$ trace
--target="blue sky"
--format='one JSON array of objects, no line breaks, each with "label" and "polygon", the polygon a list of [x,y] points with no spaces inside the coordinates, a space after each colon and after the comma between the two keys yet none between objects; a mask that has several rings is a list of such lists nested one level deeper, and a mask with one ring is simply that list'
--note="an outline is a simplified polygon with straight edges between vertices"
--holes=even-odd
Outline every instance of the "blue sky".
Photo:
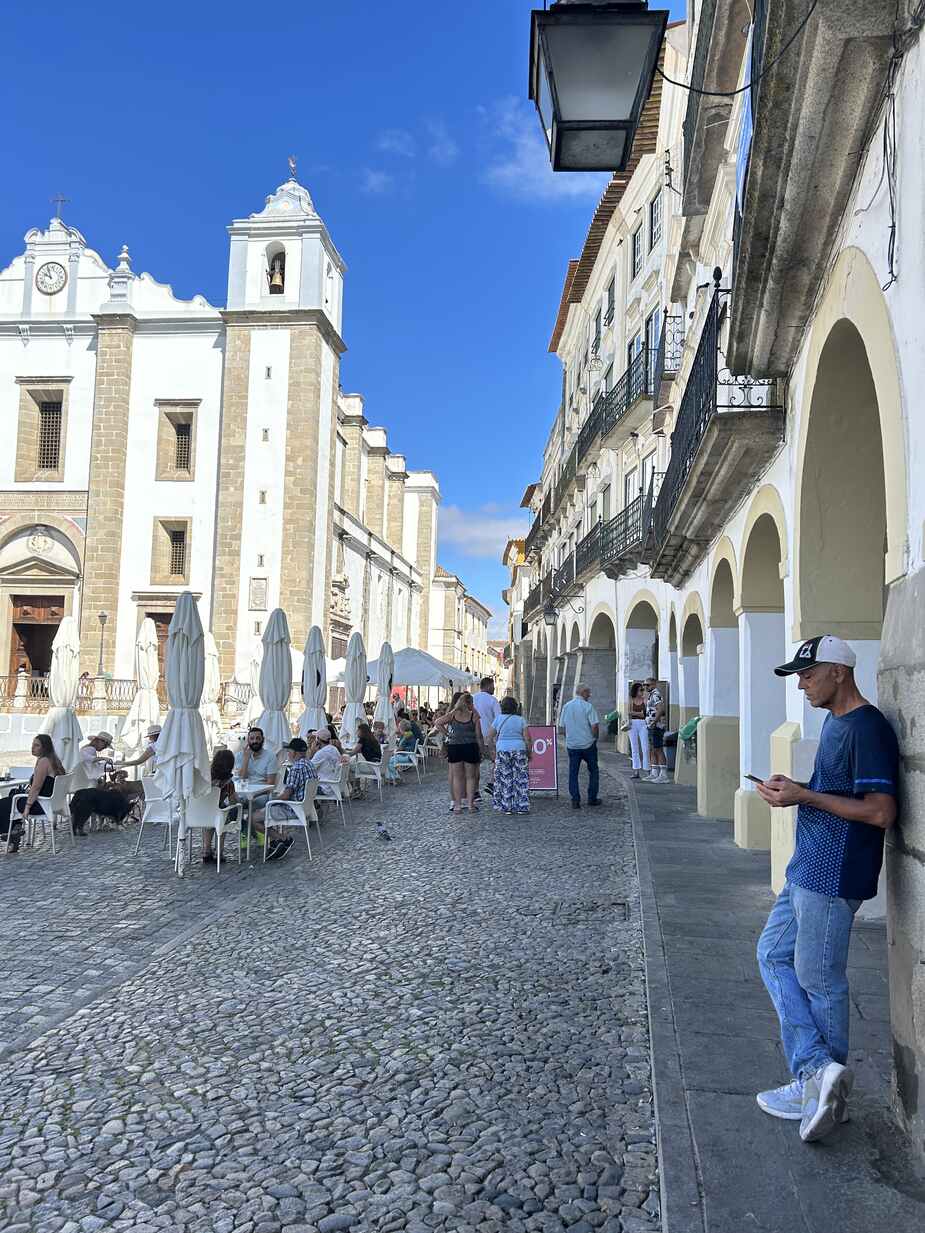
[{"label": "blue sky", "polygon": [[257,6],[209,0],[144,7],[100,2],[88,7],[50,0],[41,6],[41,30],[30,6],[13,5],[4,16],[6,60],[0,82],[7,177],[0,203],[0,263],[20,252],[27,228],[47,222],[55,192],[71,198],[63,214],[111,264],[127,242],[136,272],[148,271],[184,298],[200,292],[217,305],[226,300],[227,222],[261,207],[264,197],[287,177],[286,155],[297,154],[299,171],[347,264],[342,386],[365,394],[368,420],[388,427],[391,447],[407,456],[409,468],[436,470],[442,490],[440,561],[496,612],[506,578],[497,556],[506,537],[525,525],[518,503],[525,485],[537,476],[543,442],[558,401],[560,366],[546,351],[568,258],[579,253],[603,180],[594,176],[553,176],[526,93],[530,0],[470,0],[465,4],[347,0],[291,6]]}]

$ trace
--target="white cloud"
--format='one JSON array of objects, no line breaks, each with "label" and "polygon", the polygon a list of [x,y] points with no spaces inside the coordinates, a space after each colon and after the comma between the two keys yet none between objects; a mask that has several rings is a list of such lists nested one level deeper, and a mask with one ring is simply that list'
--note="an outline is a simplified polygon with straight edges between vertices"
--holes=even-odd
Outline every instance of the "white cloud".
[{"label": "white cloud", "polygon": [[459,146],[450,134],[445,123],[437,118],[426,121],[426,127],[431,140],[427,152],[432,161],[443,167],[452,165],[456,160],[459,154]]},{"label": "white cloud", "polygon": [[485,558],[499,562],[505,544],[509,538],[524,536],[528,529],[525,517],[518,513],[501,513],[495,504],[473,510],[464,510],[460,507],[452,505],[442,506],[439,515],[439,535],[440,543],[457,551],[463,556]]},{"label": "white cloud", "polygon": [[552,172],[548,152],[533,106],[512,96],[498,102],[493,108],[480,110],[487,120],[492,140],[497,149],[483,176],[485,182],[500,192],[522,199],[548,201],[576,200],[600,197],[610,178],[607,174]]},{"label": "white cloud", "polygon": [[390,192],[394,186],[394,177],[388,173],[368,168],[364,170],[361,188],[364,193],[378,195]]},{"label": "white cloud", "polygon": [[377,148],[381,151],[412,159],[416,153],[416,143],[412,134],[405,129],[389,129],[381,133],[377,142]]}]

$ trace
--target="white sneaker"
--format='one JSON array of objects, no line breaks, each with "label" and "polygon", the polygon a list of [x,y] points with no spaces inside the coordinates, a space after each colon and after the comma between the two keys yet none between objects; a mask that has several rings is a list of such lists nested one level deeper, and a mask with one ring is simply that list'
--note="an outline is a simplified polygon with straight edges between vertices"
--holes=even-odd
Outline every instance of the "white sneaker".
[{"label": "white sneaker", "polygon": [[647,777],[648,782],[658,782],[658,771],[653,768]]},{"label": "white sneaker", "polygon": [[759,1106],[763,1111],[776,1118],[798,1121],[802,1120],[803,1086],[801,1080],[795,1080],[790,1083],[775,1089],[764,1091],[757,1094],[756,1099]]},{"label": "white sneaker", "polygon": [[659,783],[668,783],[672,781],[669,778],[665,769],[661,769],[655,781]]},{"label": "white sneaker", "polygon": [[827,1136],[839,1125],[847,1121],[847,1103],[854,1081],[853,1071],[840,1064],[831,1062],[820,1068],[805,1081],[803,1098],[800,1136],[803,1142],[817,1141]]}]

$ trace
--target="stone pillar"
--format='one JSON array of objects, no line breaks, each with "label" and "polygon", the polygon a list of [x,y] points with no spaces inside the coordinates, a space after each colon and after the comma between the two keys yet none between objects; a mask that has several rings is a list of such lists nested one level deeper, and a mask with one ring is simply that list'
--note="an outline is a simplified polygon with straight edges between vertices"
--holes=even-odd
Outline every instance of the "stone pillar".
[{"label": "stone pillar", "polygon": [[680,701],[680,691],[678,665],[678,656],[676,651],[669,651],[669,691],[668,714],[668,730],[676,730],[681,726],[680,719],[681,712]]},{"label": "stone pillar", "polygon": [[[287,614],[293,646],[303,647],[313,620],[313,592],[316,571],[327,578],[332,537],[330,533],[324,536],[324,556],[318,557],[316,535],[320,493],[323,498],[324,518],[330,518],[328,499],[329,475],[326,468],[322,470],[320,446],[323,434],[330,441],[333,406],[322,406],[322,356],[324,344],[321,334],[313,323],[291,326],[288,377],[286,438],[281,545],[279,605]],[[329,448],[325,450],[328,466],[333,468],[334,460]],[[324,614],[318,613],[320,624]]]},{"label": "stone pillar", "polygon": [[780,612],[746,612],[739,616],[740,678],[740,786],[735,797],[735,842],[742,848],[771,850],[770,809],[754,790],[754,784],[744,778],[747,772],[765,779],[770,773],[770,736],[786,719],[785,683],[772,672],[785,650],[784,614]]},{"label": "stone pillar", "polygon": [[711,628],[707,632],[705,674],[702,701],[703,714],[718,716],[737,716],[739,712],[739,637],[737,628]]},{"label": "stone pillar", "polygon": [[680,687],[679,710],[680,727],[700,713],[700,698],[699,693],[700,671],[700,655],[681,656],[679,663],[679,679]]},{"label": "stone pillar", "polygon": [[703,716],[697,728],[697,760],[696,764],[697,812],[700,816],[733,820],[735,811],[735,796],[740,780],[739,722],[736,716]]},{"label": "stone pillar", "polygon": [[361,471],[363,447],[363,432],[367,422],[362,414],[344,416],[339,429],[346,442],[346,447],[343,465],[342,490],[343,507],[356,518],[361,520]]},{"label": "stone pillar", "polygon": [[240,577],[241,534],[244,504],[244,467],[247,423],[251,332],[247,326],[226,324],[220,444],[219,452],[211,626],[218,650],[222,680],[232,679],[235,671]]},{"label": "stone pillar", "polygon": [[547,655],[533,655],[533,670],[529,697],[525,701],[525,707],[529,707],[529,721],[534,724],[545,724],[546,685],[547,673]]},{"label": "stone pillar", "polygon": [[547,657],[547,670],[546,687],[545,710],[545,724],[551,724],[554,722],[553,715],[553,685],[558,658],[550,652]]},{"label": "stone pillar", "polygon": [[[384,539],[385,519],[386,456],[387,450],[384,444],[380,446],[369,445],[367,456],[366,505],[365,525],[378,536]],[[377,431],[371,428],[367,435]]]},{"label": "stone pillar", "polygon": [[386,461],[385,540],[399,553],[403,553],[404,511],[404,487],[406,476],[403,456],[398,455],[388,455]]},{"label": "stone pillar", "polygon": [[131,312],[106,312],[94,316],[97,326],[97,354],[87,502],[87,525],[83,566],[80,627],[82,669],[93,672],[97,667],[95,653],[99,625],[96,614],[103,610],[109,614],[108,637],[104,650],[104,670],[114,673],[117,634],[126,468],[135,317]]},{"label": "stone pillar", "polygon": [[419,496],[416,558],[415,562],[421,574],[422,588],[420,607],[419,648],[428,649],[429,641],[431,586],[436,564],[435,555],[435,541],[437,502],[436,495],[422,491]]},{"label": "stone pillar", "polygon": [[591,702],[600,717],[602,737],[605,732],[604,715],[616,709],[616,651],[612,648],[599,648],[581,647],[577,655],[576,683],[581,682],[591,687]]}]

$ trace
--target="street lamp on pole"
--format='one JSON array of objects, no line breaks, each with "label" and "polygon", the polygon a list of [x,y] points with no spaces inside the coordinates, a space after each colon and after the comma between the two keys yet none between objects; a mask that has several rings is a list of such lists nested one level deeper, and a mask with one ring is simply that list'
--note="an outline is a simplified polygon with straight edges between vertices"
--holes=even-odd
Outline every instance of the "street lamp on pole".
[{"label": "street lamp on pole", "polygon": [[98,613],[98,618],[100,625],[100,638],[99,651],[98,670],[97,675],[102,678],[103,672],[103,660],[104,638],[104,631],[108,616],[107,612],[103,611]]},{"label": "street lamp on pole", "polygon": [[669,16],[667,10],[648,11],[647,0],[559,0],[548,9],[531,12],[529,98],[535,103],[550,153],[553,171],[625,171],[632,156],[633,142],[645,104],[651,92],[654,75]]}]

